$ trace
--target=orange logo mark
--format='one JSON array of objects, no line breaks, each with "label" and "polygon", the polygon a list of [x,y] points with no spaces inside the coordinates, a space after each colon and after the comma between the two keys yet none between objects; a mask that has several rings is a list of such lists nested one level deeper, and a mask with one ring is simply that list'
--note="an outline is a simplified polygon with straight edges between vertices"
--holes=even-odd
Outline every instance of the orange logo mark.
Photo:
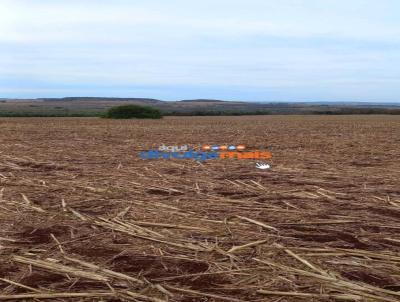
[{"label": "orange logo mark", "polygon": [[270,152],[266,151],[255,151],[253,152],[220,152],[220,158],[223,159],[268,159],[272,158],[272,154]]}]

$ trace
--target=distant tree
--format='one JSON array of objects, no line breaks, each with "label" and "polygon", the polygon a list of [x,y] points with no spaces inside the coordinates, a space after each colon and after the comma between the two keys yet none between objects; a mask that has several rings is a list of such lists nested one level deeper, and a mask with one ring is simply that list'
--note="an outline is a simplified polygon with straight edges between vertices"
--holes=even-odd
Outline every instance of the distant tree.
[{"label": "distant tree", "polygon": [[122,105],[120,106],[112,107],[104,114],[103,118],[120,119],[130,119],[134,118],[145,119],[158,119],[162,118],[162,114],[159,110],[149,106],[133,105]]}]

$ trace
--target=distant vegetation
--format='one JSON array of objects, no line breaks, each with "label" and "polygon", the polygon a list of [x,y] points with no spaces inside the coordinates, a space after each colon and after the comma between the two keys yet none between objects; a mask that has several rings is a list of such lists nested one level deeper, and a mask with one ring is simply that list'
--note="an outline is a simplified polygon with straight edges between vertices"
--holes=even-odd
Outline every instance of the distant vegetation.
[{"label": "distant vegetation", "polygon": [[69,113],[65,112],[50,111],[52,110],[46,111],[35,111],[31,112],[25,111],[1,111],[0,109],[0,117],[97,117],[102,116],[98,113],[86,111]]},{"label": "distant vegetation", "polygon": [[130,119],[134,118],[145,119],[158,119],[162,118],[162,114],[161,114],[160,110],[153,108],[149,106],[133,105],[120,105],[122,106],[111,107],[103,116],[104,118],[119,119]]},{"label": "distant vegetation", "polygon": [[267,111],[262,111],[258,110],[254,111],[207,111],[195,110],[197,111],[181,112],[174,111],[170,112],[167,112],[163,115],[170,116],[235,116],[254,115],[268,115],[271,113]]},{"label": "distant vegetation", "polygon": [[[64,98],[16,99],[0,99],[0,117],[100,117],[108,114],[108,110],[116,106],[135,105],[148,107],[150,106],[161,114],[167,116],[230,116],[253,115],[352,115],[359,114],[366,115],[373,114],[400,115],[400,104],[358,103],[263,103],[232,101],[227,101],[203,99],[176,101],[163,101],[155,99],[143,98],[113,98],[91,97],[70,97]],[[123,118],[129,118],[124,116],[121,112]],[[138,113],[134,110],[134,114]]]},{"label": "distant vegetation", "polygon": [[314,112],[314,114],[333,115],[362,115],[379,114],[400,115],[400,109],[375,108],[338,108],[340,109],[333,110],[329,110],[317,112]]}]

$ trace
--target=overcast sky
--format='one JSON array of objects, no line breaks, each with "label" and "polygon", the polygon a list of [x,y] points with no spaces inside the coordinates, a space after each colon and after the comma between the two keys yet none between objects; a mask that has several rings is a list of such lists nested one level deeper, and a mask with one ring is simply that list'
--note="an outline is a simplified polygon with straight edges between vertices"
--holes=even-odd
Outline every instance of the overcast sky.
[{"label": "overcast sky", "polygon": [[400,1],[394,0],[156,0],[0,0],[0,97],[20,97],[106,96],[125,97],[149,97],[170,100],[193,98],[207,98],[254,101],[365,101],[400,102]]}]

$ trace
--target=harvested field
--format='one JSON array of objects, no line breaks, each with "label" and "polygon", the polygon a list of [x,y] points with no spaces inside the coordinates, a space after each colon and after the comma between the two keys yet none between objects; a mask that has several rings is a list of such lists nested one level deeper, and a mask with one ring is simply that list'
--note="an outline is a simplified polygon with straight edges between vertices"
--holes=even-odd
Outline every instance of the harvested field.
[{"label": "harvested field", "polygon": [[[249,116],[245,117],[193,117],[119,121],[90,118],[2,118],[0,123],[0,300],[25,301],[247,301],[400,301],[400,116]],[[268,170],[255,169],[255,160],[211,160],[204,162],[189,160],[141,160],[136,153],[162,143],[169,145],[208,143],[242,143],[253,149],[266,147],[273,153],[272,168]]]}]

